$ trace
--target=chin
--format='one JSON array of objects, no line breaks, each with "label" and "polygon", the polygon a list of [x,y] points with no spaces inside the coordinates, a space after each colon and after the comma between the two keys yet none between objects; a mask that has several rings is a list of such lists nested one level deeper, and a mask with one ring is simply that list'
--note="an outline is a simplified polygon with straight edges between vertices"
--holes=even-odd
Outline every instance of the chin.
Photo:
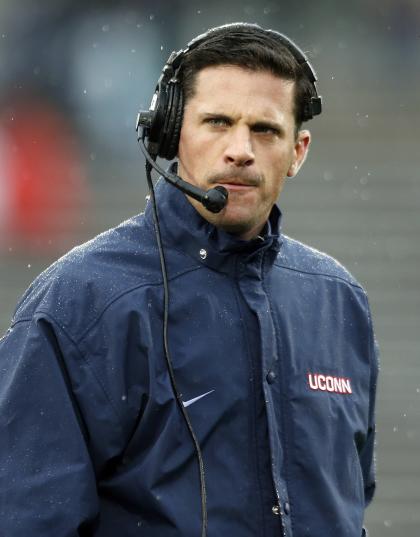
[{"label": "chin", "polygon": [[236,235],[242,235],[247,233],[253,229],[253,224],[248,221],[244,221],[236,219],[224,219],[215,225],[229,233]]}]

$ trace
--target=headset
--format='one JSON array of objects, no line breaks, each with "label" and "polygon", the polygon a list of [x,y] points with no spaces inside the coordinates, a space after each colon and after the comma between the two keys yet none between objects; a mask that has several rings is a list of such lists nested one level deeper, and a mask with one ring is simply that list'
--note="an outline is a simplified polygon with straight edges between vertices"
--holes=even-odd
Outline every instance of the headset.
[{"label": "headset", "polygon": [[[184,108],[184,99],[179,75],[185,58],[191,51],[212,39],[225,36],[247,38],[250,43],[257,41],[267,43],[267,37],[274,38],[287,48],[301,67],[305,75],[312,85],[313,93],[305,102],[301,121],[307,121],[322,112],[322,99],[318,94],[316,86],[317,77],[315,72],[305,55],[297,45],[284,35],[272,30],[264,29],[255,24],[243,23],[234,23],[213,28],[195,38],[187,44],[186,48],[171,53],[162,70],[149,109],[138,112],[136,124],[137,139],[146,161],[146,174],[152,205],[154,224],[162,274],[164,295],[163,324],[163,348],[170,380],[177,404],[184,420],[194,446],[199,469],[201,504],[201,537],[207,537],[207,509],[205,475],[201,448],[184,405],[176,383],[168,342],[169,293],[168,278],[159,222],[159,217],[150,170],[155,169],[165,180],[189,196],[201,202],[206,209],[214,213],[220,212],[228,203],[228,191],[222,185],[205,191],[185,181],[173,172],[175,168],[171,167],[169,172],[162,169],[156,162],[157,157],[169,160],[174,159],[177,155]],[[257,30],[258,34],[250,33],[249,29]]]}]

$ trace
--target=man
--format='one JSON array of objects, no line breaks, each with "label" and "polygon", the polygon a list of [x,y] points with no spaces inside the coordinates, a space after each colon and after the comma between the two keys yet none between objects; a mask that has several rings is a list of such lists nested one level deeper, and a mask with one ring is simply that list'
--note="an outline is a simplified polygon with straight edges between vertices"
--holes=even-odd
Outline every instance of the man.
[{"label": "man", "polygon": [[[297,53],[276,34],[256,26],[236,24],[215,28],[184,52],[173,83],[180,84],[185,104],[176,116],[182,124],[175,148],[179,176],[204,190],[219,186],[228,190],[228,204],[216,214],[161,180],[156,193],[167,280],[164,285],[153,226],[152,203],[148,203],[145,213],[71,251],[37,278],[17,308],[10,330],[0,344],[0,415],[2,431],[0,449],[0,534],[9,537],[219,536],[358,537],[363,534],[363,513],[373,494],[374,408],[377,364],[372,326],[366,296],[359,284],[334,260],[279,233],[280,212],[275,204],[287,178],[296,174],[306,158],[311,134],[300,127],[311,102],[317,104],[314,85],[296,58]],[[167,324],[162,300],[170,289]]]}]

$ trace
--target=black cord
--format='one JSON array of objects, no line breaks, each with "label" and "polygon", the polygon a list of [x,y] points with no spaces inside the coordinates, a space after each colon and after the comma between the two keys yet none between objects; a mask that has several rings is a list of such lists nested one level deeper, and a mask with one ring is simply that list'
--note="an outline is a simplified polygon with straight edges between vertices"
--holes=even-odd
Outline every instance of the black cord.
[{"label": "black cord", "polygon": [[146,174],[153,211],[154,224],[160,260],[161,269],[163,281],[164,297],[163,337],[164,353],[172,388],[179,408],[186,424],[194,446],[199,467],[200,490],[201,496],[201,510],[202,516],[201,537],[207,537],[207,503],[204,465],[200,446],[194,431],[188,414],[185,408],[180,394],[177,387],[168,345],[168,325],[169,303],[169,291],[167,271],[165,258],[160,229],[158,211],[155,196],[154,188],[151,176],[152,165],[147,160],[146,165]]}]

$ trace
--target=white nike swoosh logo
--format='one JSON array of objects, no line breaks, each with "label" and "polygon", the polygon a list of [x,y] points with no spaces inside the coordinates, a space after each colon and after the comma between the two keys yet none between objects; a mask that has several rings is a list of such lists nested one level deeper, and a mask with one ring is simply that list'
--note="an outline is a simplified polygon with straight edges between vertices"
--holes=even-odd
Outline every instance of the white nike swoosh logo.
[{"label": "white nike swoosh logo", "polygon": [[214,389],[187,401],[183,402],[183,404],[185,408],[196,402],[206,396],[214,392],[215,391]]}]

